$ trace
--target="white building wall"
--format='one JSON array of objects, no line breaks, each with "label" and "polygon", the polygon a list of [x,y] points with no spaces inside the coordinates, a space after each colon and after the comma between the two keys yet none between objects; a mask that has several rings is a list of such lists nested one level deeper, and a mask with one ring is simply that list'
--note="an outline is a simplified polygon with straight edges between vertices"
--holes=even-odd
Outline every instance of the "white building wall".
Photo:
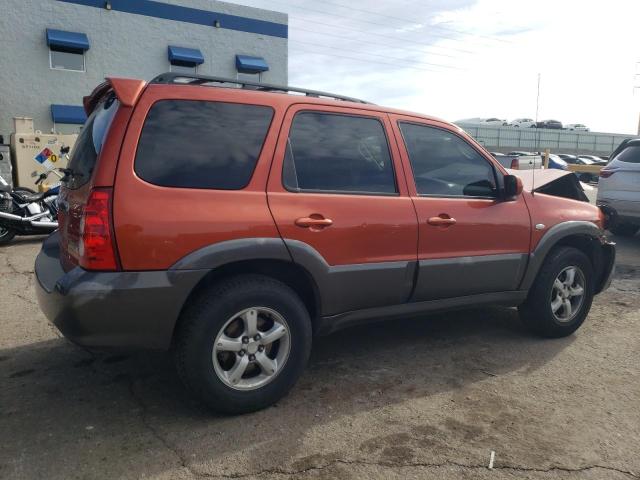
[{"label": "white building wall", "polygon": [[[198,73],[235,78],[235,54],[242,54],[263,57],[271,69],[262,76],[262,81],[278,84],[287,84],[287,39],[283,38],[228,29],[182,22],[69,3],[57,0],[2,0],[2,13],[0,17],[0,135],[4,135],[6,142],[13,129],[13,116],[33,117],[36,129],[47,132],[53,128],[50,111],[50,104],[81,105],[83,96],[87,94],[107,76],[118,76],[140,78],[148,80],[170,69],[166,48],[170,45],[200,49],[206,62],[198,67]],[[44,33],[47,28],[86,33],[91,47],[85,54],[86,73],[49,69],[49,51]],[[240,6],[212,0],[163,0],[163,2],[283,24],[287,24],[287,14]],[[70,133],[78,130],[78,125],[56,125],[60,133]]]}]

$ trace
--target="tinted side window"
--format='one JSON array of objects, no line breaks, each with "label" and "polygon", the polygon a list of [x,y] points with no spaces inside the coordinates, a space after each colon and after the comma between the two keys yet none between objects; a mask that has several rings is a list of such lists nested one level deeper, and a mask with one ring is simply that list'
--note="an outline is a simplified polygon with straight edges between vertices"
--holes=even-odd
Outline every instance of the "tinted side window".
[{"label": "tinted side window", "polygon": [[162,186],[175,187],[231,190],[244,188],[251,178],[273,115],[271,107],[205,101],[163,100],[153,105],[145,121],[139,143],[135,161],[135,171],[139,177],[151,183]]},{"label": "tinted side window", "polygon": [[418,193],[423,195],[446,196],[466,196],[495,197],[497,192],[494,169],[491,164],[466,142],[454,134],[443,129],[407,123],[400,123],[400,127],[409,156]]},{"label": "tinted side window", "polygon": [[634,145],[626,148],[615,157],[615,161],[616,160],[629,163],[640,163],[640,145]]},{"label": "tinted side window", "polygon": [[295,116],[290,130],[283,172],[283,183],[287,189],[295,191],[313,191],[393,194],[397,192],[393,167],[387,140],[382,123],[376,119],[356,116],[309,112],[302,112]]}]

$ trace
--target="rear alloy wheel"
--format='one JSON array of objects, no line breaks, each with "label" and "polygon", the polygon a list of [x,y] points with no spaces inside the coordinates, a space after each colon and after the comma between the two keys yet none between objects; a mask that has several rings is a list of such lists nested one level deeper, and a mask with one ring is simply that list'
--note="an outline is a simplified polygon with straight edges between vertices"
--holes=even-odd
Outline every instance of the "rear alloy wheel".
[{"label": "rear alloy wheel", "polygon": [[289,356],[290,348],[290,333],[286,320],[278,313],[270,308],[260,307],[250,307],[234,314],[223,326],[217,336],[214,343],[212,358],[214,369],[219,379],[229,387],[238,390],[249,390],[263,387],[272,381],[283,369]]},{"label": "rear alloy wheel", "polygon": [[304,370],[311,350],[312,334],[309,312],[297,294],[288,286],[274,279],[259,275],[241,275],[220,282],[199,294],[182,314],[176,336],[175,349],[178,372],[186,386],[213,410],[233,414],[251,412],[271,405],[288,393]]},{"label": "rear alloy wheel", "polygon": [[640,229],[640,227],[635,225],[625,223],[621,223],[616,225],[609,228],[609,229],[614,235],[631,237],[635,235]]},{"label": "rear alloy wheel", "polygon": [[542,266],[525,302],[519,308],[520,316],[527,327],[536,333],[546,337],[563,337],[571,334],[581,326],[589,312],[593,298],[593,269],[589,258],[581,251],[572,247],[557,247],[549,253]]}]

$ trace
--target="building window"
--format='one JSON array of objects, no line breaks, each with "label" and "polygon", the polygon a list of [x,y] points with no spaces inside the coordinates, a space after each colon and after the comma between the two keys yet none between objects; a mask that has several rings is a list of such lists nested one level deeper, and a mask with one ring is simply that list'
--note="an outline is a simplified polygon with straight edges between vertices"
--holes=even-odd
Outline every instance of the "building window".
[{"label": "building window", "polygon": [[237,72],[237,77],[236,75],[237,80],[241,81],[254,82],[261,82],[262,77],[262,73],[253,73],[253,74]]},{"label": "building window", "polygon": [[86,72],[85,63],[84,52],[75,53],[56,50],[50,48],[49,54],[50,64],[50,68],[55,69],[68,70],[82,72]]},{"label": "building window", "polygon": [[186,74],[190,74],[192,75],[197,73],[197,69],[198,67],[197,65],[189,66],[170,64],[170,72],[182,73]]},{"label": "building window", "polygon": [[52,29],[46,29],[46,39],[49,50],[49,61],[51,69],[55,69],[82,72],[86,71],[85,58],[85,53],[90,47],[88,39],[85,33],[70,32]]}]

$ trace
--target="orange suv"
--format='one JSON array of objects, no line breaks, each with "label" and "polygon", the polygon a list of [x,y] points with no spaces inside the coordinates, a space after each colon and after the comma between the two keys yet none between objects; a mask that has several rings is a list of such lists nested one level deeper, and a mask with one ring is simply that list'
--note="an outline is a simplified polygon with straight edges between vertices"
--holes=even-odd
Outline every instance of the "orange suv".
[{"label": "orange suv", "polygon": [[609,285],[616,251],[603,234],[604,213],[588,202],[574,175],[559,171],[542,171],[521,173],[516,178],[458,126],[431,117],[385,108],[354,99],[319,92],[211,77],[166,73],[149,82],[113,78],[98,86],[83,103],[89,116],[75,147],[60,196],[60,228],[45,241],[36,261],[37,291],[41,309],[66,337],[80,345],[172,349],[185,384],[211,408],[232,413],[252,411],[274,403],[292,388],[308,361],[313,337],[372,320],[415,315],[430,311],[490,304],[518,307],[525,323],[544,337],[571,335],[584,321],[594,296]]}]

